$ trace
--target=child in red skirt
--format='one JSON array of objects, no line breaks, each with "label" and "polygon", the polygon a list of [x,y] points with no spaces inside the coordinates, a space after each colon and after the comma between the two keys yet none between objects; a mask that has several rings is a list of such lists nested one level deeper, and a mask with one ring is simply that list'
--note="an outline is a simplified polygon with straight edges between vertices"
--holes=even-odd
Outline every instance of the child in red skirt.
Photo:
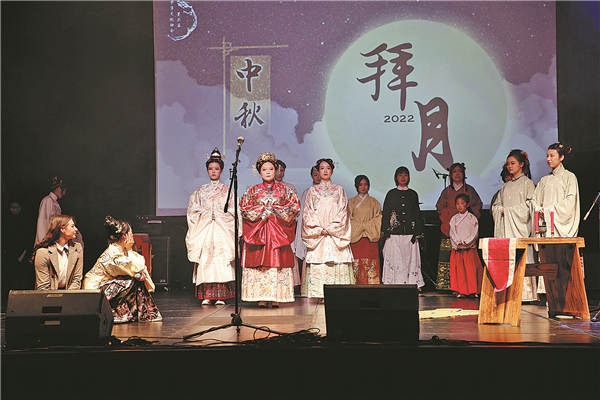
[{"label": "child in red skirt", "polygon": [[478,235],[478,219],[468,210],[470,200],[467,194],[461,193],[455,198],[455,203],[458,213],[453,216],[450,221],[450,239],[452,248],[450,256],[450,289],[459,297],[473,296],[478,298],[481,288],[483,269],[477,249]]}]

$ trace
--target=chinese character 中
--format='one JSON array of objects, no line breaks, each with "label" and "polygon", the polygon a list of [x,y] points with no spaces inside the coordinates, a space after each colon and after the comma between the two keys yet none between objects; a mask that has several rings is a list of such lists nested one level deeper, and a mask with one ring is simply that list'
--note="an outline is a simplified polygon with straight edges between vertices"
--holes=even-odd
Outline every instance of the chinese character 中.
[{"label": "chinese character \u4e2d", "polygon": [[246,79],[246,84],[247,90],[250,94],[252,91],[252,79],[258,77],[261,70],[262,70],[262,66],[258,64],[253,64],[251,58],[245,58],[246,66],[240,70],[236,70],[237,76],[241,79]]}]

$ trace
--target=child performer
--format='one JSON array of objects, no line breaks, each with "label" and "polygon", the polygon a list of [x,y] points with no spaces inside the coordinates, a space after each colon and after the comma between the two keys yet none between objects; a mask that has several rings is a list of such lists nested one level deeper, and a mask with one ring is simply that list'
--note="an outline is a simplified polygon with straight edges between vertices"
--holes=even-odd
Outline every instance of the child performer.
[{"label": "child performer", "polygon": [[449,231],[451,244],[452,248],[450,256],[450,289],[459,297],[469,296],[473,295],[478,298],[481,287],[483,270],[477,249],[478,229],[478,219],[468,211],[470,198],[466,193],[461,193],[456,196],[455,203],[458,213],[453,216],[450,220],[450,227]]}]

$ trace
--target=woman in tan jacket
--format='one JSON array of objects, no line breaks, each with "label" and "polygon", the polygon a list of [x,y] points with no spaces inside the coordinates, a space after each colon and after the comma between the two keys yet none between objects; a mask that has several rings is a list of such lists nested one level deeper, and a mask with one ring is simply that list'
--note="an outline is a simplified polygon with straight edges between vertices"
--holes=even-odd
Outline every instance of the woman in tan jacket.
[{"label": "woman in tan jacket", "polygon": [[380,284],[380,266],[379,243],[381,231],[382,214],[381,205],[379,201],[369,195],[370,182],[368,177],[364,175],[357,175],[354,181],[357,195],[348,200],[348,209],[351,228],[351,248],[353,255],[353,267],[355,278],[357,284]]}]

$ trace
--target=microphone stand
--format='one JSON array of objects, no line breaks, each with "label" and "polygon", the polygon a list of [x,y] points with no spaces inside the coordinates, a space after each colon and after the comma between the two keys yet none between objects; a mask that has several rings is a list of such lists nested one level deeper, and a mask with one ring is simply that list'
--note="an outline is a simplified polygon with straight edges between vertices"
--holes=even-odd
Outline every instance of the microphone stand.
[{"label": "microphone stand", "polygon": [[239,295],[241,287],[241,269],[238,232],[239,232],[237,191],[238,191],[237,167],[239,160],[239,156],[242,142],[238,140],[238,147],[236,151],[236,158],[232,165],[231,175],[228,195],[224,207],[224,212],[227,213],[230,198],[233,186],[234,198],[234,242],[235,260],[234,264],[235,282],[235,307],[234,312],[230,314],[231,318],[230,323],[214,327],[198,332],[183,336],[184,340],[210,332],[235,326],[238,336],[240,332],[240,326],[248,327],[253,329],[275,334],[282,335],[282,333],[272,330],[266,327],[260,327],[247,324],[243,322],[240,315],[239,302]]},{"label": "microphone stand", "polygon": [[447,184],[446,180],[449,175],[450,174],[440,173],[436,171],[436,170],[432,168],[433,171],[437,179],[439,179],[441,175],[442,176],[444,180],[444,188],[446,188]]},{"label": "microphone stand", "polygon": [[586,214],[583,219],[583,221],[586,221],[590,213],[596,204],[597,204],[600,197],[600,193],[599,191],[595,198]]}]

